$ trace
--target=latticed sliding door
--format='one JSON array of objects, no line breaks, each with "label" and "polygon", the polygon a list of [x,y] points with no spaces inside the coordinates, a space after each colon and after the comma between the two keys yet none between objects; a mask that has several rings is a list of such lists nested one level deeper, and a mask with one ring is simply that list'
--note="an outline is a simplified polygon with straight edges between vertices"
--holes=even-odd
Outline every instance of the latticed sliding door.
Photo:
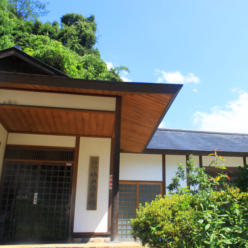
[{"label": "latticed sliding door", "polygon": [[131,219],[136,217],[136,210],[140,204],[145,205],[145,202],[150,202],[156,198],[156,196],[162,194],[162,183],[158,182],[154,183],[150,182],[120,182],[119,189],[119,204],[118,227],[118,236],[119,240],[132,240],[131,229]]},{"label": "latticed sliding door", "polygon": [[[71,166],[67,166],[64,164],[51,164],[39,163],[35,164],[29,163],[7,162],[5,165],[4,179],[1,192],[0,219],[0,239],[10,240],[12,241],[16,240],[41,239],[47,240],[52,239],[66,239],[68,231],[68,223],[69,205],[71,190]],[[35,193],[37,196],[37,201],[34,205],[34,199]]]},{"label": "latticed sliding door", "polygon": [[66,238],[67,234],[70,193],[71,177],[71,166],[59,165],[51,165],[41,165],[40,168],[38,184],[38,200],[37,204],[35,208],[34,221],[34,226],[32,236],[35,238],[57,238],[61,239]]}]

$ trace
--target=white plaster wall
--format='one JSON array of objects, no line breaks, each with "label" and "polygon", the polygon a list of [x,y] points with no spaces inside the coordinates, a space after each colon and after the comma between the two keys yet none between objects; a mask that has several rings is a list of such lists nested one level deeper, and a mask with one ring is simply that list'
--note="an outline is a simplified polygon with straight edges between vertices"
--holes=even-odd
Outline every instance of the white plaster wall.
[{"label": "white plaster wall", "polygon": [[8,134],[4,127],[0,124],[0,179],[1,177],[2,167],[4,156],[5,149],[6,145],[7,137]]},{"label": "white plaster wall", "polygon": [[199,167],[200,165],[199,160],[199,156],[193,156],[195,164],[195,167]]},{"label": "white plaster wall", "polygon": [[[109,183],[110,158],[111,148],[111,139],[105,138],[97,138],[81,137],[80,140],[79,158],[77,182],[76,199],[74,222],[74,232],[107,232],[108,218]],[[89,162],[90,156],[99,156],[99,166],[98,189],[97,206],[97,210],[86,210],[87,206],[87,196],[88,178]]]},{"label": "white plaster wall", "polygon": [[[229,157],[225,156],[225,161],[219,160],[219,165],[225,164],[223,165],[226,167],[237,167],[239,166],[243,167],[243,157]],[[203,166],[209,166],[209,165],[214,158],[214,156],[202,156]]]},{"label": "white plaster wall", "polygon": [[120,180],[131,180],[152,181],[162,181],[162,155],[145,154],[125,153],[121,153],[120,156]]},{"label": "white plaster wall", "polygon": [[[178,168],[178,163],[181,163],[186,171],[186,155],[166,155],[166,188],[172,181],[172,177],[174,177],[176,172]],[[179,182],[181,183],[181,187],[183,187],[187,186],[187,184],[186,179],[183,183],[183,181]],[[166,189],[166,194],[168,194],[168,189]]]},{"label": "white plaster wall", "polygon": [[0,89],[0,103],[3,104],[26,105],[37,106],[51,107],[70,108],[81,109],[98,110],[115,111],[115,97],[107,97],[89,96],[83,95],[63,94],[53,93],[37,92],[33,92],[13,90],[8,90]]},{"label": "white plaster wall", "polygon": [[69,147],[74,148],[75,144],[76,138],[72,136],[68,136],[50,135],[44,135],[30,134],[10,133],[9,132],[7,143],[9,145],[24,145],[43,146],[48,146],[65,147]]}]

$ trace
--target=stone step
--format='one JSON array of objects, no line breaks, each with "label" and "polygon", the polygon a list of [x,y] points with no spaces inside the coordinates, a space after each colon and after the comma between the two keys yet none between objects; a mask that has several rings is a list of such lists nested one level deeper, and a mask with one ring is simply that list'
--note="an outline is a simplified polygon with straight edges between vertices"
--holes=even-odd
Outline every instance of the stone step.
[{"label": "stone step", "polygon": [[57,244],[38,244],[32,245],[34,244],[14,245],[1,245],[1,248],[142,248],[141,244],[136,242],[124,242],[116,243],[96,242],[89,242],[87,243],[77,243]]}]

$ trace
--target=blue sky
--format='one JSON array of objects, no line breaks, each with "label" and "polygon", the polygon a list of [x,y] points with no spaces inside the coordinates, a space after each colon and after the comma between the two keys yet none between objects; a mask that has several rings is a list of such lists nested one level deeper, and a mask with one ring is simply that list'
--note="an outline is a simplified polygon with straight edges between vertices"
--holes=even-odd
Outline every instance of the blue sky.
[{"label": "blue sky", "polygon": [[42,22],[59,20],[63,14],[72,12],[79,13],[87,17],[92,14],[96,17],[98,42],[97,46],[104,61],[115,66],[128,66],[131,72],[127,75],[122,75],[126,80],[134,82],[171,83],[184,83],[183,88],[169,110],[161,125],[162,127],[170,128],[238,132],[248,133],[248,17],[247,13],[248,7],[248,0],[231,1],[227,0],[152,0],[93,0],[89,1],[81,0],[51,0],[47,8],[50,12],[47,16],[41,18]]}]

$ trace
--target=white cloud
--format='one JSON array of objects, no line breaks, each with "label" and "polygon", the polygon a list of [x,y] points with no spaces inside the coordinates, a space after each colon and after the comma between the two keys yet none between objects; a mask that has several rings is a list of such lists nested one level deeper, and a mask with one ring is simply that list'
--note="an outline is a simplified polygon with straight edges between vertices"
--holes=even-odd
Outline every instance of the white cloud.
[{"label": "white cloud", "polygon": [[121,79],[125,82],[131,82],[132,80],[124,76],[121,76]]},{"label": "white cloud", "polygon": [[244,90],[238,88],[234,88],[230,90],[234,93],[236,93],[240,94],[244,93]]},{"label": "white cloud", "polygon": [[216,106],[211,109],[211,113],[209,113],[198,111],[194,114],[194,124],[198,125],[200,130],[212,131],[241,132],[248,133],[248,116],[247,112],[248,108],[248,92],[244,92],[239,95],[237,100],[227,102],[227,104],[223,107]]},{"label": "white cloud", "polygon": [[[131,82],[132,80],[126,77],[126,76],[130,73],[124,70],[120,71],[120,73],[121,79],[125,82]],[[112,68],[114,68],[114,66],[112,62],[105,62],[107,66],[108,70]]]},{"label": "white cloud", "polygon": [[128,75],[130,73],[127,71],[123,70],[120,72],[124,75]]},{"label": "white cloud", "polygon": [[173,72],[167,72],[160,70],[157,69],[154,71],[158,72],[155,74],[161,73],[159,74],[163,74],[158,78],[157,82],[159,83],[163,83],[161,82],[165,81],[168,83],[182,83],[180,84],[189,83],[199,83],[200,81],[200,79],[192,73],[189,73],[185,76],[182,75],[179,71]]},{"label": "white cloud", "polygon": [[112,62],[105,62],[107,66],[108,70],[112,68],[114,68],[114,66]]},{"label": "white cloud", "polygon": [[166,128],[167,126],[165,122],[163,120],[159,125],[158,129],[159,128]]},{"label": "white cloud", "polygon": [[193,91],[195,92],[199,91],[198,90],[194,88]]}]

